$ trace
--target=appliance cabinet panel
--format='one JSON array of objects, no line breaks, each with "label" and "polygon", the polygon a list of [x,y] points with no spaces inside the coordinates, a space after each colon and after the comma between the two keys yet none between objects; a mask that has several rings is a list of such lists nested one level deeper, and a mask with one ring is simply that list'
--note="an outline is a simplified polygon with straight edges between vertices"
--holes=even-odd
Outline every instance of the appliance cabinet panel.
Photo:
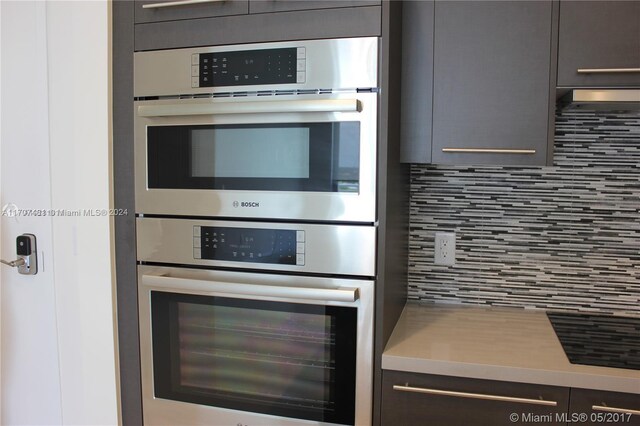
[{"label": "appliance cabinet panel", "polygon": [[[640,86],[640,1],[562,1],[560,5],[559,22],[559,42],[558,87],[577,87],[586,86],[597,87]],[[600,70],[601,72],[577,72],[580,70]],[[611,72],[602,72],[609,68]]]},{"label": "appliance cabinet panel", "polygon": [[549,130],[554,120],[550,101],[552,86],[550,71],[553,66],[552,47],[554,10],[557,5],[546,1],[491,2],[458,1],[454,2],[435,2],[433,113],[433,138],[432,163],[456,164],[545,165],[553,142]]},{"label": "appliance cabinet panel", "polygon": [[[520,424],[538,422],[548,425],[564,425],[569,403],[569,388],[462,378],[383,370],[382,425],[392,426],[410,424],[465,426],[479,426],[490,425],[494,426]],[[503,397],[512,398],[520,398],[520,402],[499,400]],[[556,401],[556,406],[539,405],[544,402]],[[420,392],[449,391],[447,395]],[[401,390],[398,386],[411,388],[418,391]],[[469,397],[470,395],[485,398],[483,399]]]},{"label": "appliance cabinet panel", "polygon": [[[634,394],[611,392],[575,388],[571,390],[570,409],[570,420],[575,418],[583,425],[622,424],[630,426],[640,426],[640,394]],[[579,418],[582,414],[583,418]],[[581,421],[584,417],[585,421]]]},{"label": "appliance cabinet panel", "polygon": [[369,6],[367,7],[303,10],[286,13],[271,13],[228,16],[189,20],[179,20],[135,25],[135,51],[183,48],[198,46],[217,46],[221,45],[277,41],[378,36],[381,34],[381,6]]},{"label": "appliance cabinet panel", "polygon": [[338,8],[380,5],[382,0],[251,0],[249,4],[250,13],[261,13],[282,12],[300,10],[306,10],[332,8]]},{"label": "appliance cabinet panel", "polygon": [[135,24],[144,23],[203,18],[234,15],[247,14],[249,9],[248,0],[212,0],[199,3],[194,3],[190,4],[187,0],[141,0],[135,2]]}]

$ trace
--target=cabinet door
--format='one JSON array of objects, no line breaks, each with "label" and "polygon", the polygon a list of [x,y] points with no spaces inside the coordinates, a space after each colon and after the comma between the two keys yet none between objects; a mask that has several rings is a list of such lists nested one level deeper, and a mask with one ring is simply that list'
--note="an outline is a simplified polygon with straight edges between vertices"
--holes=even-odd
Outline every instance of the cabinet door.
[{"label": "cabinet door", "polygon": [[330,38],[339,38],[380,36],[382,7],[367,7],[325,9],[309,11],[299,11],[284,13],[252,14],[185,20],[169,21],[135,25],[135,50],[139,51],[193,47],[279,41],[287,41]]},{"label": "cabinet door", "polygon": [[409,163],[431,163],[432,132],[433,66],[434,16],[434,2],[422,0],[403,1],[402,18],[402,60],[401,83],[401,161]]},{"label": "cabinet door", "polygon": [[594,87],[607,86],[640,86],[640,1],[562,1],[560,5],[559,32],[558,86],[571,87],[590,86]]},{"label": "cabinet door", "polygon": [[601,391],[582,389],[571,389],[569,420],[584,425],[623,424],[626,426],[640,426],[640,394],[632,394]]},{"label": "cabinet door", "polygon": [[190,3],[189,0],[135,0],[134,20],[136,24],[141,23],[168,21],[212,17],[244,14],[248,14],[248,0],[212,0],[195,3]]},{"label": "cabinet door", "polygon": [[263,13],[302,10],[333,8],[380,5],[382,0],[250,0],[250,13]]},{"label": "cabinet door", "polygon": [[444,1],[435,4],[433,131],[433,146],[432,157],[434,163],[463,164],[544,165],[552,146],[550,127],[554,124],[551,91],[556,81],[551,81],[552,55],[552,23],[557,5],[548,1]]},{"label": "cabinet door", "polygon": [[[382,425],[396,426],[405,425],[494,426],[533,423],[542,423],[546,425],[562,425],[568,409],[569,392],[568,388],[439,376],[384,370],[383,375],[382,412]],[[556,405],[542,405],[556,402]]]}]

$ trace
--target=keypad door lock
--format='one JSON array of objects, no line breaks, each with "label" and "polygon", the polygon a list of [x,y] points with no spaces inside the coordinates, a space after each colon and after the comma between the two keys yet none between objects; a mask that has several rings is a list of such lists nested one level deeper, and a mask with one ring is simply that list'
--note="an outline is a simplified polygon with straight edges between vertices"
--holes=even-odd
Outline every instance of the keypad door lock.
[{"label": "keypad door lock", "polygon": [[16,253],[18,258],[13,261],[7,261],[0,259],[0,263],[13,267],[17,267],[20,274],[27,275],[33,275],[37,274],[37,256],[36,237],[32,234],[22,234],[16,238]]}]

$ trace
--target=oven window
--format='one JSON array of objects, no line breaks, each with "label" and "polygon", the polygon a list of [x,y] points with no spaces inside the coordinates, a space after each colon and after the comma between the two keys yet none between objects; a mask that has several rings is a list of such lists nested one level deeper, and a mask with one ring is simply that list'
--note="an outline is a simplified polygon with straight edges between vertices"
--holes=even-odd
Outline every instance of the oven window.
[{"label": "oven window", "polygon": [[147,127],[148,169],[148,188],[189,189],[295,191],[340,192],[359,192],[360,122],[331,122],[326,123],[315,123],[197,126],[151,126]]},{"label": "oven window", "polygon": [[312,305],[188,295],[163,292],[151,292],[154,377],[155,396],[159,398],[302,419],[341,424],[353,424],[355,416],[355,377],[357,308]]},{"label": "oven window", "polygon": [[[212,128],[208,129],[193,129],[191,135],[191,172],[193,177],[224,178],[278,178],[309,179],[309,128],[293,127],[291,128],[245,129],[242,133],[229,129]],[[270,141],[269,145],[264,143],[265,139]]]}]

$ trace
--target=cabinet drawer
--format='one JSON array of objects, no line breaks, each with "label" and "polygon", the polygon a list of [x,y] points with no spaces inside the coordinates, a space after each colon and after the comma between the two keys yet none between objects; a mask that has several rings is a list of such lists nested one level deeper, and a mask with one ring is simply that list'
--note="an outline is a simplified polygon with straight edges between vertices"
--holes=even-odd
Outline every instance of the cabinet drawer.
[{"label": "cabinet drawer", "polygon": [[145,0],[135,1],[134,19],[135,23],[144,23],[168,21],[223,16],[247,14],[249,9],[248,0],[159,0],[152,1]]},{"label": "cabinet drawer", "polygon": [[560,5],[559,26],[558,87],[573,87],[588,86],[601,87],[640,86],[640,1],[562,1]]},{"label": "cabinet drawer", "polygon": [[263,13],[319,9],[378,5],[381,5],[381,0],[254,0],[250,2],[250,13]]},{"label": "cabinet drawer", "polygon": [[570,412],[570,419],[576,419],[582,425],[620,424],[627,426],[640,426],[640,394],[632,394],[581,389],[571,389]]},{"label": "cabinet drawer", "polygon": [[408,424],[417,424],[481,426],[488,425],[497,426],[540,422],[545,424],[558,425],[562,424],[568,408],[569,388],[461,378],[391,371],[385,370],[383,374],[382,413],[382,424],[392,426]]}]

